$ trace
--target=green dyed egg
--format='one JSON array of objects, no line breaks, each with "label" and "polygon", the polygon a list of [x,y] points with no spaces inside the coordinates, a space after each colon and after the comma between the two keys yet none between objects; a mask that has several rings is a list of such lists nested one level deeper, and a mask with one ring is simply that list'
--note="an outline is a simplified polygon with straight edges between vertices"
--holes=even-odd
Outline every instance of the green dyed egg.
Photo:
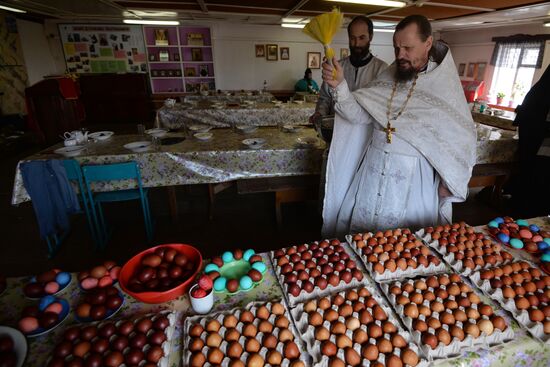
[{"label": "green dyed egg", "polygon": [[227,279],[224,277],[220,276],[214,280],[214,290],[217,291],[224,291],[226,287]]},{"label": "green dyed egg", "polygon": [[512,238],[511,240],[510,238],[509,244],[514,248],[520,249],[524,247],[524,245],[522,241],[516,238]]},{"label": "green dyed egg", "polygon": [[251,288],[253,286],[253,282],[251,278],[247,275],[244,275],[246,276],[241,277],[239,284],[241,289],[243,290],[247,290]]},{"label": "green dyed egg", "polygon": [[266,270],[266,265],[262,262],[256,262],[252,264],[252,268],[257,270],[262,273],[264,273]]},{"label": "green dyed egg", "polygon": [[251,257],[255,254],[254,250],[250,249],[247,249],[243,254],[243,258],[245,261],[249,261],[250,257]]}]

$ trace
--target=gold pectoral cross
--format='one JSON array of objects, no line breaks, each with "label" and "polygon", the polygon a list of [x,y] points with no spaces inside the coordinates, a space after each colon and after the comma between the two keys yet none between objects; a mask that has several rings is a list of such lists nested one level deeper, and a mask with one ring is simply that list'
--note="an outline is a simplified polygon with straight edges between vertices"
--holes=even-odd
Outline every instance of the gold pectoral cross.
[{"label": "gold pectoral cross", "polygon": [[387,127],[383,129],[387,136],[387,142],[391,144],[392,142],[392,134],[396,132],[396,128],[392,127],[390,120],[389,122],[388,120]]}]

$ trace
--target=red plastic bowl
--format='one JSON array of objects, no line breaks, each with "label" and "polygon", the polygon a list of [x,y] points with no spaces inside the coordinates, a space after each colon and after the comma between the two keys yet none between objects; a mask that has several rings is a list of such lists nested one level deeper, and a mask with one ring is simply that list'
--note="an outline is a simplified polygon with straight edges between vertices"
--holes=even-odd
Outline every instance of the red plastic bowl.
[{"label": "red plastic bowl", "polygon": [[[184,244],[165,244],[150,248],[136,255],[127,262],[121,269],[119,276],[119,283],[123,291],[141,302],[152,304],[167,302],[186,294],[194,278],[202,267],[202,257],[199,251],[192,246]],[[175,288],[162,292],[133,292],[127,288],[130,279],[140,265],[143,257],[148,254],[153,253],[156,249],[162,247],[175,249],[179,253],[183,254],[191,261],[195,264],[192,275],[186,280]]]}]

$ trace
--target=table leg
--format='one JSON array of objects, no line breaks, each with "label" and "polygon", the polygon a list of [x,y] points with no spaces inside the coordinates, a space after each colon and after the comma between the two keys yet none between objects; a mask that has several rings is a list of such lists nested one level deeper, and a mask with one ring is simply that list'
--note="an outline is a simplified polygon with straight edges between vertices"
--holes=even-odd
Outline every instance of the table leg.
[{"label": "table leg", "polygon": [[176,223],[178,222],[179,216],[178,212],[177,199],[175,190],[175,186],[167,186],[168,201],[170,212],[171,217],[173,222]]}]

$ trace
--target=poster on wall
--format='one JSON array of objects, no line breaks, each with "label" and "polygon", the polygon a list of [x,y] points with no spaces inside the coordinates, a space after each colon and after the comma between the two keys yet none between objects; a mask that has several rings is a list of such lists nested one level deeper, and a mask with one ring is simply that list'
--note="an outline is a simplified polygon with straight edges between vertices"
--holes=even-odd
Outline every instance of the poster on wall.
[{"label": "poster on wall", "polygon": [[65,57],[67,71],[71,73],[105,73],[128,72],[146,72],[147,68],[143,37],[141,27],[137,26],[98,24],[59,24],[59,31]]}]

